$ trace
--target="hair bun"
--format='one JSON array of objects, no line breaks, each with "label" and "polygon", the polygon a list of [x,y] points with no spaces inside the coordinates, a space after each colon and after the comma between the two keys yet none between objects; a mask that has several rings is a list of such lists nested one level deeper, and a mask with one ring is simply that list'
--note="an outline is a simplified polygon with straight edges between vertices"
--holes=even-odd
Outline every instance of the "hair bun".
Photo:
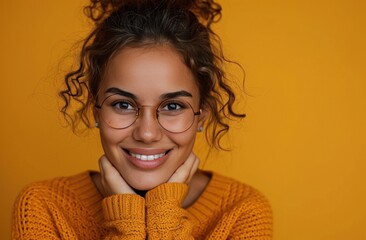
[{"label": "hair bun", "polygon": [[177,9],[185,9],[191,11],[208,27],[212,24],[211,23],[219,21],[221,17],[221,6],[213,0],[90,0],[90,4],[84,8],[84,11],[88,18],[89,18],[97,24],[104,20],[111,13],[123,7],[128,6],[133,6],[137,8],[158,6],[159,5],[163,5],[168,8]]}]

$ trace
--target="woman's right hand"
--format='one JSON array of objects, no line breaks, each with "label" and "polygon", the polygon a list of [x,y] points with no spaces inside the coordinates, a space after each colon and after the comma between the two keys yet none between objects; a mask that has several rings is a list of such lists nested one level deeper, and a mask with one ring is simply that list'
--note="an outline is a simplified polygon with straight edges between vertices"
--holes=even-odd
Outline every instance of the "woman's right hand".
[{"label": "woman's right hand", "polygon": [[105,155],[103,155],[99,160],[99,165],[101,176],[100,180],[101,188],[100,190],[104,196],[105,197],[107,197],[116,194],[136,194],[133,189],[129,186],[120,174],[117,169],[116,169]]}]

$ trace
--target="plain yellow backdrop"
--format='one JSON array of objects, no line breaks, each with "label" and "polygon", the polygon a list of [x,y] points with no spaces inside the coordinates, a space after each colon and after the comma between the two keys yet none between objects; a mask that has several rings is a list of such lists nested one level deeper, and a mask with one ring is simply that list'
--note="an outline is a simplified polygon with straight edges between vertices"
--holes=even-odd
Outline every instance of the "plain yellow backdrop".
[{"label": "plain yellow backdrop", "polygon": [[[235,124],[228,138],[234,151],[213,155],[204,168],[215,170],[250,184],[261,190],[270,199],[274,214],[274,239],[310,239],[314,240],[333,239],[366,239],[365,221],[366,215],[366,142],[366,20],[365,16],[366,2],[362,0],[276,1],[221,0],[224,11],[222,21],[215,27],[221,35],[227,55],[231,59],[241,62],[246,72],[246,100],[241,99],[240,108],[244,107],[248,117],[239,124]],[[69,129],[62,127],[62,119],[57,110],[57,90],[65,70],[73,57],[71,46],[88,32],[88,23],[81,12],[86,0],[64,0],[60,1],[38,0],[24,0],[10,1],[0,0],[0,68],[1,89],[0,100],[0,182],[1,196],[0,239],[10,239],[10,222],[12,205],[18,192],[28,183],[57,176],[74,174],[87,169],[97,169],[96,163],[101,151],[96,131],[91,131],[87,137],[75,137]],[[229,68],[235,80],[241,78],[240,72],[235,68]]]}]

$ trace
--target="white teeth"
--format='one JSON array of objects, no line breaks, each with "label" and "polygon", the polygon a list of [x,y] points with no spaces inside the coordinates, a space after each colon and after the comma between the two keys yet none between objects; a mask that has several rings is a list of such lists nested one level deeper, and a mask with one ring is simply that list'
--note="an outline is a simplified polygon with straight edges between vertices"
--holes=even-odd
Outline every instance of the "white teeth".
[{"label": "white teeth", "polygon": [[157,159],[162,157],[166,154],[164,153],[157,154],[151,155],[136,154],[131,152],[130,153],[131,156],[144,161],[149,161]]}]

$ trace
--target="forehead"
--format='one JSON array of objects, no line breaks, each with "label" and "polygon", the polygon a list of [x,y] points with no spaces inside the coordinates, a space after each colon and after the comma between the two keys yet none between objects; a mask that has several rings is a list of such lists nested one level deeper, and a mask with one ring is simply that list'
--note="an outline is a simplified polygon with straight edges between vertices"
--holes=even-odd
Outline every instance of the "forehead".
[{"label": "forehead", "polygon": [[103,95],[107,89],[112,87],[119,88],[132,93],[139,98],[156,99],[162,94],[169,92],[184,91],[190,92],[194,98],[199,98],[199,94],[197,84],[193,74],[189,68],[185,64],[180,54],[173,48],[168,45],[137,48],[125,48],[119,51],[109,62],[107,66],[105,75],[101,83],[100,91]]}]

